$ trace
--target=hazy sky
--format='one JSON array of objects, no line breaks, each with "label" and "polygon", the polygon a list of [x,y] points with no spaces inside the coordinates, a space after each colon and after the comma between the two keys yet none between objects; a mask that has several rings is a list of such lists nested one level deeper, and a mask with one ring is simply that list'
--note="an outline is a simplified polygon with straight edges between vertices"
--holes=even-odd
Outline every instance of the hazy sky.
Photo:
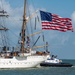
[{"label": "hazy sky", "polygon": [[[49,49],[52,54],[58,55],[58,58],[69,59],[75,59],[75,31],[73,32],[69,31],[65,32],[56,31],[50,30],[51,31],[47,30],[49,31],[44,31],[45,37],[47,42],[48,40],[49,44]],[[58,0],[29,0],[29,2],[33,5],[29,5],[31,6],[31,10],[35,9],[33,10],[41,9],[47,11],[51,13],[54,13],[60,15],[62,17],[67,17],[72,19],[72,22],[74,30],[75,30],[75,0],[60,0],[62,1]],[[25,0],[0,0],[1,1],[3,1],[4,6],[7,11],[8,11],[12,18],[13,16],[15,20],[15,18],[18,19],[20,18],[18,17],[22,17],[23,7],[23,1]],[[15,32],[16,35],[18,33],[18,29],[16,29]],[[19,22],[13,22],[18,25],[19,25]],[[13,24],[14,25],[13,23],[11,26],[11,28]]]}]

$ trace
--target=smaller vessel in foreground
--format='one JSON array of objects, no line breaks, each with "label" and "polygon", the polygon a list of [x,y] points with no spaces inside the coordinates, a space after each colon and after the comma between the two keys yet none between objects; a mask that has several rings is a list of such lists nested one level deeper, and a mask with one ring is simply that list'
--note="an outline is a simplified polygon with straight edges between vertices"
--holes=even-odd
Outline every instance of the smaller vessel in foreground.
[{"label": "smaller vessel in foreground", "polygon": [[62,60],[56,58],[57,56],[52,55],[52,56],[48,58],[45,62],[41,63],[40,66],[49,67],[72,67],[73,65],[69,63],[63,63]]}]

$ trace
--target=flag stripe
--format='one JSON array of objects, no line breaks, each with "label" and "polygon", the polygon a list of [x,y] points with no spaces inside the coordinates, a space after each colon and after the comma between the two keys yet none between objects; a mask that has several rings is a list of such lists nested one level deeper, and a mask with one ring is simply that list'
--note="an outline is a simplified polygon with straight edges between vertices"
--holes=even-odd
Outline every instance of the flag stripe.
[{"label": "flag stripe", "polygon": [[72,26],[72,22],[70,18],[63,18],[55,14],[50,13],[42,11],[40,11],[42,24],[42,29],[47,30],[58,30],[64,32],[66,32],[68,30],[73,30]]}]

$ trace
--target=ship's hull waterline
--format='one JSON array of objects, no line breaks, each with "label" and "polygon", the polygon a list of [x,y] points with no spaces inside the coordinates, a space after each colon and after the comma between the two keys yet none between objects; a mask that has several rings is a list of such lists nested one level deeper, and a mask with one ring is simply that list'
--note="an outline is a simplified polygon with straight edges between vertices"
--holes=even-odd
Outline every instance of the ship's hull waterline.
[{"label": "ship's hull waterline", "polygon": [[38,65],[47,59],[47,56],[29,56],[25,57],[20,57],[6,58],[0,58],[0,68],[5,68],[3,69],[8,68],[33,68],[38,66],[36,65]]}]

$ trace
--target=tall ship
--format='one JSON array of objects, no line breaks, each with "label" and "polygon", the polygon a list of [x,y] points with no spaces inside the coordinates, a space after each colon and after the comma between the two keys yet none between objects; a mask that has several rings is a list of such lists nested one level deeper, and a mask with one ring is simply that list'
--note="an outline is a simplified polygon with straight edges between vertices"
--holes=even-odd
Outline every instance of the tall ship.
[{"label": "tall ship", "polygon": [[[45,51],[36,51],[37,47],[38,48],[46,47],[48,45],[46,44],[42,46],[36,46],[37,41],[39,40],[40,36],[36,37],[37,38],[33,45],[30,45],[32,41],[30,40],[31,38],[32,37],[36,35],[41,33],[43,31],[36,32],[32,34],[27,34],[26,29],[27,31],[27,28],[28,24],[27,26],[28,21],[32,19],[33,15],[35,15],[35,14],[34,12],[31,16],[30,14],[28,18],[26,12],[26,10],[27,6],[26,8],[27,4],[26,6],[27,2],[27,0],[24,0],[24,12],[22,22],[23,20],[23,22],[20,34],[19,46],[19,50],[17,52],[16,48],[12,47],[12,49],[10,50],[6,36],[7,34],[5,33],[9,30],[6,26],[5,28],[5,25],[0,25],[0,30],[1,34],[0,32],[0,38],[2,38],[2,42],[0,39],[1,44],[0,42],[1,46],[0,44],[0,68],[5,68],[3,69],[8,68],[31,68],[36,67],[41,63],[46,60],[47,60],[47,59],[49,55],[49,53],[48,52],[44,50]],[[0,10],[0,18],[7,17],[8,17],[7,12],[3,10]],[[13,39],[15,39],[14,37]],[[35,27],[36,29],[36,26]]]}]

